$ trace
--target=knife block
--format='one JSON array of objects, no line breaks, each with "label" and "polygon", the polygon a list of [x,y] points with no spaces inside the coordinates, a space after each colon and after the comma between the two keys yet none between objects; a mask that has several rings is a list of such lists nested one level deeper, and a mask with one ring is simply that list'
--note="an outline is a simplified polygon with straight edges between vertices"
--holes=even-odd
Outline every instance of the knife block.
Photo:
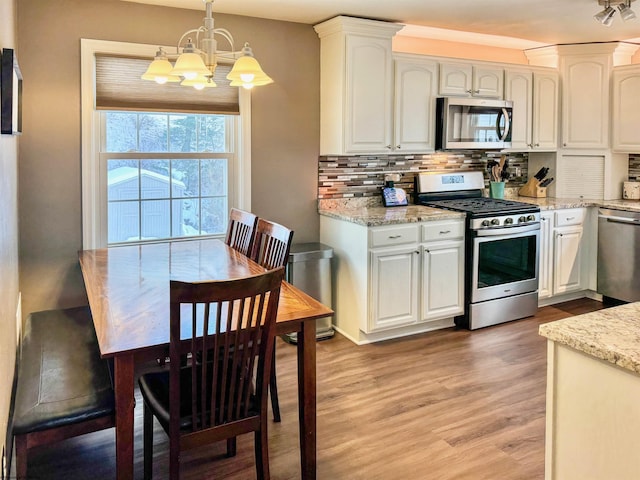
[{"label": "knife block", "polygon": [[546,198],[546,187],[539,186],[540,181],[533,177],[517,192],[522,196],[537,198]]}]

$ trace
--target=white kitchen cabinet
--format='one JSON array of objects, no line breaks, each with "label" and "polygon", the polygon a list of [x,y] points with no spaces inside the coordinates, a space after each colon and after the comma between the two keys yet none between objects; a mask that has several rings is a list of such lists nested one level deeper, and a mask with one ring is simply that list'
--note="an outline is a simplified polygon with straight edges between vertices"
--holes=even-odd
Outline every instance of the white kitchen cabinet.
[{"label": "white kitchen cabinet", "polygon": [[609,148],[609,83],[612,64],[611,54],[594,54],[587,55],[581,54],[560,56],[560,69],[562,77],[562,145],[566,148]]},{"label": "white kitchen cabinet", "polygon": [[463,288],[464,270],[464,240],[428,243],[422,246],[422,282],[421,299],[422,303],[421,320],[428,321],[464,314],[464,292]]},{"label": "white kitchen cabinet", "polygon": [[547,72],[533,71],[533,94],[532,137],[531,149],[541,151],[555,151],[557,147],[559,115],[558,114],[560,84],[558,72]]},{"label": "white kitchen cabinet", "polygon": [[371,306],[370,315],[365,332],[371,332],[413,324],[418,320],[418,295],[419,251],[417,245],[371,249],[370,254],[371,269],[370,280],[370,298],[369,302]]},{"label": "white kitchen cabinet", "polygon": [[512,134],[512,150],[521,151],[553,151],[557,149],[558,122],[559,78],[557,72],[547,71],[533,71],[529,69],[506,69],[505,74],[505,100],[513,101]]},{"label": "white kitchen cabinet", "polygon": [[504,82],[504,69],[499,67],[480,65],[475,65],[471,63],[452,63],[440,63],[439,95],[443,95],[483,97],[488,98],[503,98]]},{"label": "white kitchen cabinet", "polygon": [[640,151],[640,65],[630,65],[632,66],[616,67],[613,72],[612,117],[612,148],[617,151],[634,153]]},{"label": "white kitchen cabinet", "polygon": [[538,294],[539,298],[545,298],[550,297],[553,293],[553,237],[554,217],[555,215],[553,211],[543,211],[540,215],[541,224],[540,235],[539,268],[539,281]]},{"label": "white kitchen cabinet", "polygon": [[435,147],[435,99],[437,95],[438,75],[438,63],[415,55],[395,55],[394,60],[395,69],[394,94],[394,114],[393,118],[394,130],[392,149],[398,153],[406,153],[432,151]]},{"label": "white kitchen cabinet", "polygon": [[341,154],[385,153],[391,151],[393,106],[393,69],[392,38],[402,26],[392,23],[338,16],[314,27],[321,40],[320,52],[321,72],[321,99],[320,114],[321,118],[320,155]]},{"label": "white kitchen cabinet", "polygon": [[574,291],[582,290],[581,271],[581,243],[583,231],[582,226],[575,226],[571,227],[566,227],[556,228],[554,232],[554,294],[568,293]]},{"label": "white kitchen cabinet", "polygon": [[464,311],[464,222],[462,218],[452,218],[432,221],[368,227],[343,220],[320,215],[320,242],[333,247],[335,260],[333,274],[334,308],[334,327],[343,335],[358,344],[374,342],[454,326],[453,317]]},{"label": "white kitchen cabinet", "polygon": [[583,232],[586,213],[586,208],[576,208],[541,212],[540,250],[539,255],[539,282],[538,295],[540,299],[548,299],[552,297],[586,289],[586,283],[585,272],[581,264],[585,263]]}]

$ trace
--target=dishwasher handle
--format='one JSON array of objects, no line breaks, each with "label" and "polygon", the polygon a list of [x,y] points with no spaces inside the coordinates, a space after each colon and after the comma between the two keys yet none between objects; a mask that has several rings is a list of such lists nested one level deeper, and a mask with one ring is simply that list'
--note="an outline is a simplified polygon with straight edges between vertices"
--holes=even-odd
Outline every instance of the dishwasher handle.
[{"label": "dishwasher handle", "polygon": [[623,217],[604,215],[599,215],[599,218],[606,219],[607,222],[615,223],[619,223],[623,224],[640,226],[640,218],[633,218]]}]

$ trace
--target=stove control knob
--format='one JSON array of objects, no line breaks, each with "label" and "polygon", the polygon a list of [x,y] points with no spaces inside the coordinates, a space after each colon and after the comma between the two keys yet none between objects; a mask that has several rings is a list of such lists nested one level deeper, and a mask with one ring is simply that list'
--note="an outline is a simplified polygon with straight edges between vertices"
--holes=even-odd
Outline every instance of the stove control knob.
[{"label": "stove control knob", "polygon": [[513,224],[513,219],[509,217],[510,218],[506,218],[504,222],[505,225],[509,225]]},{"label": "stove control knob", "polygon": [[490,224],[489,220],[483,220],[481,224],[482,226],[486,227],[490,225]]},{"label": "stove control knob", "polygon": [[491,221],[491,225],[499,225],[500,223],[499,219],[492,219]]},{"label": "stove control knob", "polygon": [[535,221],[536,218],[535,215],[528,215],[527,220],[528,221]]},{"label": "stove control knob", "polygon": [[524,216],[520,216],[518,220],[519,223],[523,223],[526,222],[526,217]]}]

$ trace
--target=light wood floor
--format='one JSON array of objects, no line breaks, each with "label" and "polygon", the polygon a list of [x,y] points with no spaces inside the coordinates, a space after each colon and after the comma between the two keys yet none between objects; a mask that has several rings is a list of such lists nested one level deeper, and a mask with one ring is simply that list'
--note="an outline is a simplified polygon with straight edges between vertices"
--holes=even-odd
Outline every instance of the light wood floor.
[{"label": "light wood floor", "polygon": [[[323,480],[467,480],[542,480],[544,473],[545,387],[546,373],[546,340],[537,334],[539,324],[602,308],[599,302],[583,299],[541,309],[535,317],[475,331],[447,329],[402,339],[358,347],[340,336],[318,343],[318,479]],[[112,430],[87,435],[35,450],[29,462],[29,479],[85,479],[98,480],[115,478],[114,434]],[[278,340],[277,360],[282,418],[282,424],[270,423],[270,462],[272,479],[299,479],[297,400],[295,347]],[[252,435],[239,438],[237,457],[230,459],[223,458],[225,444],[187,454],[183,461],[182,478],[240,480],[255,478]],[[168,440],[156,424],[154,478],[166,478],[168,469]],[[136,478],[142,478],[142,416],[141,399],[137,391],[135,470]]]}]

